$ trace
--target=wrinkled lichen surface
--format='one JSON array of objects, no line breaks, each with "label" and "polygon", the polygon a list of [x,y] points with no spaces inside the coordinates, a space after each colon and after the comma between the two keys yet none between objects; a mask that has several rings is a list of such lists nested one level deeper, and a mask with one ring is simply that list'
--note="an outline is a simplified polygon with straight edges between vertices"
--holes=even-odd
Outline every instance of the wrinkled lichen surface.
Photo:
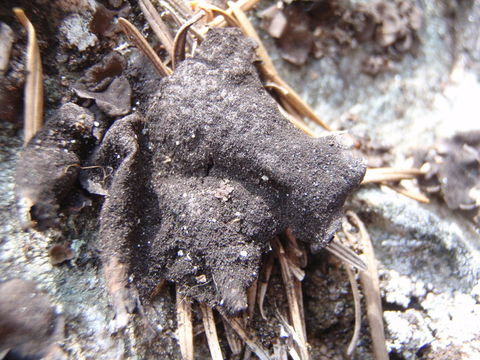
[{"label": "wrinkled lichen surface", "polygon": [[172,76],[165,79],[146,105],[146,114],[136,113],[115,121],[91,155],[85,156],[93,139],[93,117],[75,104],[65,104],[28,145],[17,168],[17,195],[22,206],[31,206],[32,225],[41,229],[53,225],[73,190],[78,173],[88,191],[106,196],[100,217],[100,248],[109,287],[115,303],[127,302],[127,290],[111,285],[119,278],[134,275],[142,298],[146,300],[163,279],[174,281],[184,293],[211,305],[222,304],[231,314],[246,309],[246,290],[258,276],[262,255],[268,251],[268,241],[289,226],[294,235],[311,244],[312,250],[317,251],[327,245],[338,228],[345,199],[360,183],[365,170],[362,160],[353,156],[337,134],[311,139],[293,127],[279,112],[276,103],[263,88],[254,66],[254,44],[235,29],[212,29],[194,57],[183,62]]}]

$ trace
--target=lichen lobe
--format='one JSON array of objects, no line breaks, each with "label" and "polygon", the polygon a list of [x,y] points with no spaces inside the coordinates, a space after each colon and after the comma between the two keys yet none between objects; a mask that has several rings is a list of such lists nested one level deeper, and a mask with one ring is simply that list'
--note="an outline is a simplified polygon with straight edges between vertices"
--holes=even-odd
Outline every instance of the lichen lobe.
[{"label": "lichen lobe", "polygon": [[[253,43],[235,29],[212,29],[194,57],[183,61],[173,75],[163,80],[156,94],[152,94],[143,115],[133,114],[116,121],[107,132],[101,144],[91,154],[81,172],[82,183],[88,190],[105,196],[100,218],[100,245],[104,264],[116,264],[133,276],[135,285],[144,300],[148,299],[156,285],[164,279],[176,282],[182,292],[212,306],[223,305],[232,314],[247,308],[245,291],[257,277],[262,257],[268,250],[268,241],[289,226],[295,236],[309,243],[315,252],[328,244],[337,228],[345,198],[361,183],[366,167],[342,142],[339,135],[329,135],[316,139],[308,137],[292,126],[278,111],[277,104],[263,87],[254,65],[255,55]],[[127,282],[105,271],[110,292],[121,291]]]},{"label": "lichen lobe", "polygon": [[[287,227],[291,227],[295,235],[308,242],[317,250],[326,245],[336,230],[345,198],[360,182],[365,170],[361,160],[352,156],[351,151],[343,147],[335,135],[312,139],[295,129],[278,113],[277,104],[263,88],[253,63],[255,56],[252,42],[240,35],[238,29],[223,30],[212,30],[196,56],[183,62],[173,75],[164,80],[158,92],[152,99],[146,114],[147,135],[143,138],[144,149],[151,148],[149,179],[145,179],[151,194],[150,220],[155,212],[160,214],[157,220],[152,220],[148,236],[151,243],[147,256],[131,263],[145,264],[147,258],[148,270],[140,287],[152,288],[148,282],[161,277],[184,285],[185,293],[212,304],[224,303],[233,313],[246,307],[244,291],[257,276],[262,254],[267,251],[268,241]],[[226,201],[216,196],[226,180],[231,190]],[[105,240],[118,239],[118,233],[104,235]],[[149,208],[142,202],[141,209]]]}]

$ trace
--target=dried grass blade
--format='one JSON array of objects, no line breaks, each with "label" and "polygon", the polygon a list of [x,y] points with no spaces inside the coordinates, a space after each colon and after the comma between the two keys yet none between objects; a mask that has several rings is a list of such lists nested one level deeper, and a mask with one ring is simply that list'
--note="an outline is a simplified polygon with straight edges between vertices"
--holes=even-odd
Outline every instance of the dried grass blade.
[{"label": "dried grass blade", "polygon": [[277,84],[281,88],[287,90],[279,93],[280,96],[284,99],[297,111],[302,115],[309,118],[327,130],[331,130],[331,128],[318,117],[314,112],[291,87],[280,78],[270,58],[257,33],[245,14],[237,3],[229,1],[228,3],[231,10],[245,35],[254,39],[257,44],[257,53],[262,61],[260,68],[266,78],[270,81]]},{"label": "dried grass blade", "polygon": [[[244,11],[247,11],[255,6],[260,0],[240,0],[235,2],[240,9]],[[227,23],[225,19],[218,17],[217,17],[208,24],[209,27],[223,27],[227,25]],[[225,12],[230,15],[232,15],[232,11],[229,7]]]},{"label": "dried grass blade", "polygon": [[288,351],[292,359],[293,360],[302,360],[302,359],[294,347],[290,347]]},{"label": "dried grass blade", "polygon": [[[224,10],[214,5],[204,2],[195,3],[197,2],[191,2],[192,6],[195,10],[199,9],[203,10],[208,14],[206,22],[207,21],[215,16],[219,16],[223,17],[227,25],[231,27],[240,27],[236,20],[231,14]],[[208,32],[208,28],[207,29]]]},{"label": "dried grass blade", "polygon": [[273,354],[273,359],[278,360],[288,360],[288,356],[286,347],[284,344],[276,343],[274,344],[273,345],[273,350],[274,356]]},{"label": "dried grass blade", "polygon": [[308,135],[312,137],[319,137],[311,130],[310,130],[306,124],[299,120],[288,112],[279,104],[278,103],[278,108],[281,114],[291,123],[297,128],[302,131]]},{"label": "dried grass blade", "polygon": [[305,103],[295,90],[289,86],[286,82],[277,75],[276,82],[280,87],[284,88],[288,91],[283,97],[295,110],[303,116],[308,118],[323,128],[328,131],[332,131],[332,128],[321,119],[313,110],[309,105]]},{"label": "dried grass blade", "polygon": [[294,292],[296,296],[299,312],[300,321],[302,325],[303,335],[303,340],[304,338],[303,344],[299,345],[305,349],[305,354],[307,355],[302,358],[307,359],[309,359],[308,347],[307,342],[307,337],[304,306],[303,297],[302,283],[298,280],[294,280]]},{"label": "dried grass blade", "polygon": [[257,296],[257,300],[260,313],[263,319],[267,320],[264,310],[263,306],[266,293],[271,274],[273,269],[273,263],[274,261],[273,254],[269,254],[265,262],[261,277],[259,281]]},{"label": "dried grass blade", "polygon": [[43,120],[43,78],[41,57],[37,40],[35,28],[27,17],[22,9],[18,8],[14,8],[13,10],[17,18],[27,31],[28,37],[27,50],[26,67],[27,71],[24,94],[24,145],[28,142],[42,126]]},{"label": "dried grass blade", "polygon": [[285,234],[289,242],[290,246],[289,245],[289,250],[293,251],[295,257],[296,257],[298,264],[302,268],[307,266],[307,255],[304,249],[301,249],[297,239],[295,237],[292,233],[291,229],[287,228],[285,231]]},{"label": "dried grass blade", "polygon": [[207,305],[201,302],[200,307],[202,315],[203,324],[204,326],[208,344],[210,350],[211,358],[214,360],[223,360],[224,358],[221,350],[217,333],[216,328],[214,317],[212,309]]},{"label": "dried grass blade", "polygon": [[381,183],[387,181],[392,181],[411,180],[416,178],[416,176],[414,175],[402,173],[392,174],[375,174],[369,173],[368,169],[366,173],[366,174],[361,184],[363,185],[371,183]]},{"label": "dried grass blade", "polygon": [[[295,343],[300,347],[305,346],[305,344],[302,344],[302,341],[299,335],[295,330],[287,321],[283,315],[277,310],[276,311],[276,316],[277,318],[283,326],[285,331],[289,334]],[[288,350],[291,356],[294,358],[302,359],[298,354],[298,353],[294,347],[290,346],[289,345]],[[309,350],[305,348],[305,351]]]},{"label": "dried grass blade", "polygon": [[303,280],[305,276],[305,272],[296,264],[288,257],[286,257],[286,261],[288,262],[289,269],[291,274],[300,282],[303,281]]},{"label": "dried grass blade", "polygon": [[367,317],[369,322],[373,345],[374,354],[375,360],[388,360],[388,353],[386,347],[383,320],[383,313],[382,309],[379,284],[378,273],[373,247],[369,236],[365,226],[358,216],[353,211],[348,211],[347,214],[353,225],[359,229],[360,238],[366,259],[368,271],[360,274],[360,278],[364,291],[367,308]]},{"label": "dried grass blade", "polygon": [[177,331],[177,335],[179,342],[181,352],[183,360],[194,360],[193,333],[191,304],[191,300],[187,297],[183,297],[179,292],[177,287],[176,289],[176,297],[177,319],[178,326]]},{"label": "dried grass blade", "polygon": [[258,286],[258,282],[256,279],[248,289],[247,292],[247,299],[248,307],[247,312],[248,318],[249,320],[253,318],[253,316],[255,309],[257,294]]},{"label": "dried grass blade", "polygon": [[183,24],[188,18],[192,17],[193,13],[193,12],[189,6],[188,6],[186,1],[182,0],[165,0],[166,3],[173,9],[176,14],[181,16],[183,19]]},{"label": "dried grass blade", "polygon": [[151,61],[160,76],[168,76],[173,72],[166,66],[165,66],[161,60],[142,35],[134,25],[124,18],[120,17],[118,20],[122,30],[131,40],[136,47],[140,49],[145,56]]},{"label": "dried grass blade", "polygon": [[[110,258],[104,267],[104,271],[108,294],[112,300],[115,313],[115,327],[119,329],[123,328],[127,325],[129,320],[129,307],[128,300],[124,296],[128,281],[127,266],[121,262],[117,256],[115,256]],[[135,309],[130,308],[131,312]]]},{"label": "dried grass blade", "polygon": [[187,20],[182,15],[178,13],[178,10],[171,6],[169,2],[165,1],[160,1],[159,3],[161,7],[165,9],[179,27],[180,26]]},{"label": "dried grass blade", "polygon": [[347,354],[351,359],[353,356],[354,351],[360,335],[361,325],[361,307],[360,294],[355,276],[353,271],[346,265],[346,269],[351,286],[354,302],[355,322],[353,335],[351,340],[347,349]]},{"label": "dried grass blade", "polygon": [[247,347],[245,350],[243,358],[243,360],[250,360],[252,356],[253,353],[251,349]]},{"label": "dried grass blade", "polygon": [[306,360],[310,358],[307,345],[304,320],[304,317],[302,313],[303,309],[303,304],[300,304],[301,295],[299,291],[301,292],[301,286],[297,285],[301,283],[293,277],[285,252],[278,238],[274,238],[271,243],[274,250],[279,260],[281,269],[282,276],[287,296],[289,307],[290,317],[292,322],[293,328],[299,339],[299,348],[302,360]]},{"label": "dried grass blade", "polygon": [[[291,274],[296,278],[293,280],[294,288],[294,292],[296,296],[299,309],[300,320],[303,327],[303,333],[305,341],[301,346],[307,346],[306,337],[307,332],[306,331],[305,315],[303,303],[303,297],[302,282],[305,276],[305,272],[300,267],[305,267],[307,264],[307,257],[305,251],[301,249],[299,243],[292,233],[290,228],[288,228],[284,231],[288,241],[286,249],[287,261],[288,259]],[[308,348],[307,353],[308,355]]]},{"label": "dried grass blade", "polygon": [[413,179],[418,176],[425,175],[425,171],[418,169],[408,169],[386,168],[368,168],[364,178],[361,184],[373,183],[377,183],[387,181],[398,181],[406,179]]},{"label": "dried grass blade", "polygon": [[240,355],[243,349],[243,344],[242,340],[238,337],[229,323],[223,316],[222,318],[224,325],[225,332],[227,340],[228,343],[232,353],[232,357],[236,358]]},{"label": "dried grass blade", "polygon": [[202,10],[196,14],[187,22],[183,25],[181,27],[177,33],[175,37],[174,42],[172,64],[173,69],[175,69],[178,63],[179,63],[185,59],[185,52],[186,40],[188,31],[192,26],[206,15],[205,11]]},{"label": "dried grass blade", "polygon": [[164,46],[171,58],[173,58],[173,38],[170,33],[168,27],[162,19],[150,0],[140,0],[139,5],[145,17],[153,31],[157,37]]},{"label": "dried grass blade", "polygon": [[422,203],[429,203],[430,199],[426,196],[420,193],[417,193],[406,189],[400,186],[395,185],[387,183],[383,184],[389,187],[393,190],[405,196]]},{"label": "dried grass blade", "polygon": [[230,318],[225,314],[223,310],[218,309],[220,313],[223,317],[225,322],[227,322],[231,327],[255,354],[260,360],[269,360],[270,356],[268,355],[268,351],[262,347],[259,343],[249,336],[242,323],[239,318]]},{"label": "dried grass blade", "polygon": [[370,168],[369,167],[368,172],[378,174],[397,174],[399,173],[413,175],[417,176],[418,175],[424,175],[427,173],[423,170],[415,168],[404,169],[400,168],[384,167],[382,168]]},{"label": "dried grass blade", "polygon": [[325,249],[349,265],[362,271],[367,271],[367,266],[363,260],[354,252],[351,249],[339,242],[339,240],[335,237],[334,239]]}]

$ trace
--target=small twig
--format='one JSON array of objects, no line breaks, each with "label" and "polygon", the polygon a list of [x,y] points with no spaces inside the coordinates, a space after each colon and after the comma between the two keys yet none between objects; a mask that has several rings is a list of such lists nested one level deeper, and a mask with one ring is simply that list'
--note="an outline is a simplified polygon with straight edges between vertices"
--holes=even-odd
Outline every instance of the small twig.
[{"label": "small twig", "polygon": [[96,165],[88,166],[82,166],[79,164],[74,163],[69,165],[65,168],[64,173],[67,173],[70,169],[71,168],[79,168],[83,170],[92,169],[102,169],[105,178],[107,175],[105,169],[103,166]]},{"label": "small twig", "polygon": [[223,360],[224,358],[220,347],[219,340],[217,335],[216,326],[212,309],[207,305],[201,302],[200,307],[202,314],[202,318],[206,336],[208,344],[210,350],[211,358],[214,360]]},{"label": "small twig", "polygon": [[43,119],[43,78],[41,57],[34,27],[21,8],[14,8],[13,10],[17,18],[27,31],[28,37],[27,49],[26,66],[27,70],[24,93],[24,144],[28,143],[38,130],[42,127]]},{"label": "small twig", "polygon": [[269,360],[270,356],[268,355],[268,351],[261,346],[258,342],[251,337],[249,335],[245,329],[240,319],[236,318],[229,318],[221,307],[217,309],[219,311],[223,318],[246,344],[256,355],[260,360]]},{"label": "small twig", "polygon": [[348,211],[346,214],[353,224],[359,231],[360,238],[365,256],[368,270],[367,272],[360,273],[360,278],[364,291],[367,309],[367,317],[369,322],[373,345],[374,355],[376,360],[388,360],[388,353],[386,347],[383,320],[383,314],[381,301],[377,265],[371,241],[365,226],[358,216],[353,211]]},{"label": "small twig", "polygon": [[367,271],[367,266],[359,256],[354,252],[346,246],[341,243],[336,236],[325,249],[346,263],[362,271]]},{"label": "small twig", "polygon": [[137,48],[139,48],[142,52],[152,63],[160,76],[168,76],[173,72],[166,66],[165,66],[161,60],[142,35],[134,25],[124,18],[120,17],[118,21],[123,32],[127,35]]},{"label": "small twig", "polygon": [[354,302],[355,320],[354,331],[351,340],[347,349],[347,356],[352,357],[354,351],[360,335],[361,325],[361,307],[360,294],[355,276],[353,271],[346,265],[346,269],[351,286],[352,290],[353,298]]},{"label": "small twig", "polygon": [[388,181],[392,181],[411,180],[416,178],[416,176],[414,175],[401,173],[391,174],[372,174],[367,170],[366,174],[361,184],[362,185],[368,184],[371,183],[382,183]]},{"label": "small twig", "polygon": [[175,37],[174,41],[173,50],[172,67],[175,71],[176,65],[185,59],[185,52],[186,38],[188,31],[192,26],[206,15],[205,11],[202,10],[196,14],[180,28]]},{"label": "small twig", "polygon": [[194,360],[193,334],[191,304],[190,299],[187,297],[182,298],[181,294],[179,292],[176,286],[176,297],[177,319],[177,335],[179,342],[181,352],[183,360]]},{"label": "small twig", "polygon": [[150,0],[140,0],[139,5],[147,21],[155,34],[160,41],[163,45],[170,56],[170,58],[173,58],[173,38],[170,33],[168,27],[162,19]]},{"label": "small twig", "polygon": [[[244,351],[243,358],[243,360],[250,360],[252,356],[253,353],[251,348],[247,346]],[[251,319],[248,315],[247,312],[244,312],[241,316],[241,317],[243,321],[244,328],[246,328],[249,326],[250,320]],[[248,311],[250,310],[249,308]]]}]

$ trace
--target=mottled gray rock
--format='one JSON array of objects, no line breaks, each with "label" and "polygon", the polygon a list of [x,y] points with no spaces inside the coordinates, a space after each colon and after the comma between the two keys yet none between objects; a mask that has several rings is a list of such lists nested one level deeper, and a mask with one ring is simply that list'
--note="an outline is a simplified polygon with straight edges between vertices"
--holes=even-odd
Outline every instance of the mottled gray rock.
[{"label": "mottled gray rock", "polygon": [[366,222],[374,244],[380,268],[382,294],[386,307],[385,317],[389,349],[409,359],[416,359],[416,353],[424,347],[433,352],[440,352],[448,348],[453,348],[466,354],[475,354],[479,341],[476,335],[480,330],[480,306],[478,302],[478,281],[480,277],[480,240],[473,226],[468,219],[451,211],[443,204],[436,202],[425,206],[396,193],[389,189],[379,189],[371,188],[359,191],[354,198],[355,208]]},{"label": "mottled gray rock", "polygon": [[[269,49],[274,56],[283,76],[313,105],[322,118],[338,127],[353,128],[355,133],[368,134],[377,141],[394,146],[397,165],[410,165],[404,161],[411,146],[432,145],[437,137],[450,135],[459,130],[478,128],[480,85],[478,79],[478,35],[479,4],[473,1],[451,1],[419,0],[418,4],[424,12],[424,25],[420,30],[421,47],[416,57],[409,55],[394,63],[392,69],[374,78],[361,73],[361,48],[336,59],[326,57],[317,61],[308,61],[306,67],[298,68],[279,61],[269,38],[264,36]],[[480,291],[478,283],[478,235],[467,220],[438,203],[426,207],[392,192],[369,189],[358,195],[363,204],[359,209],[371,232],[381,269],[383,298],[386,303],[387,338],[389,346],[401,359],[478,359],[478,335]],[[2,280],[17,277],[33,279],[52,295],[54,302],[66,316],[67,336],[64,346],[72,358],[87,357],[101,359],[130,358],[135,350],[136,356],[174,358],[180,357],[173,338],[172,304],[167,296],[159,298],[147,312],[159,335],[148,347],[140,344],[138,333],[145,334],[144,327],[131,324],[123,334],[113,333],[111,325],[113,315],[103,290],[105,286],[93,246],[96,236],[91,226],[69,238],[77,255],[70,266],[51,267],[48,257],[48,249],[56,234],[23,233],[13,210],[13,170],[21,144],[20,136],[3,123],[0,134],[0,272]],[[309,333],[309,339],[317,353],[323,348],[323,334]],[[362,336],[358,358],[368,359],[368,336]],[[122,49],[127,55],[129,49],[124,43]]]}]

